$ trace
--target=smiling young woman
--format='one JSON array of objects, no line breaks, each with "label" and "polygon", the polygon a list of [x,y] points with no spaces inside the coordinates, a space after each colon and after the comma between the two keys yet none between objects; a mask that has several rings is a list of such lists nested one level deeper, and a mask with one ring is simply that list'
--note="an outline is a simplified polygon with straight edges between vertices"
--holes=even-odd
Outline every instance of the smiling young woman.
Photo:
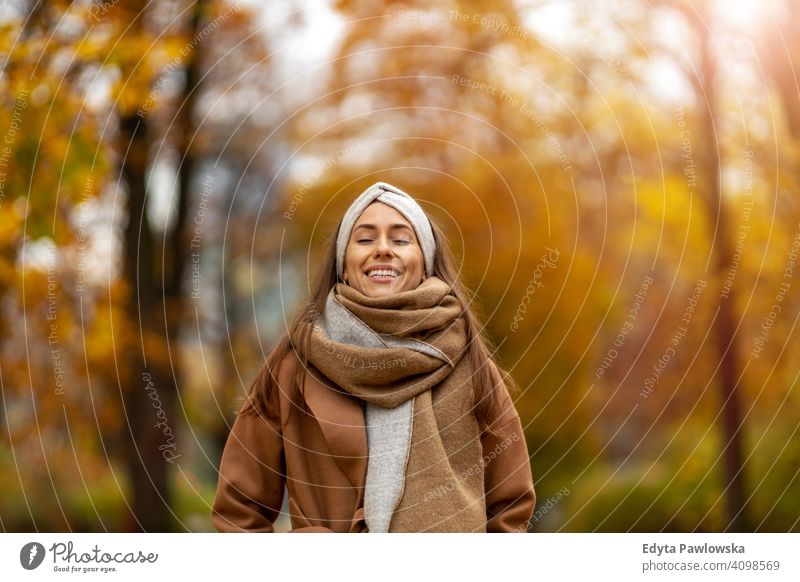
[{"label": "smiling young woman", "polygon": [[212,520],[219,531],[271,531],[281,508],[286,485],[292,532],[525,532],[536,503],[527,448],[521,424],[506,386],[514,381],[495,364],[471,307],[471,299],[456,277],[446,239],[413,198],[388,183],[376,183],[361,194],[348,208],[328,249],[310,300],[266,359],[241,408],[223,452]]}]

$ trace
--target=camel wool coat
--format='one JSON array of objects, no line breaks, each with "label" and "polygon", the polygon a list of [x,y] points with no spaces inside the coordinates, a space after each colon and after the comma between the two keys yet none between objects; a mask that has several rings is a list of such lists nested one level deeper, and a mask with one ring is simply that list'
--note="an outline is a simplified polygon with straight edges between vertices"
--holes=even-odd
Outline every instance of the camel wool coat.
[{"label": "camel wool coat", "polygon": [[[271,532],[282,505],[285,485],[288,492],[288,508],[293,532],[367,532],[363,507],[368,455],[363,401],[321,382],[322,374],[312,366],[307,367],[302,395],[291,379],[300,360],[291,352],[283,361],[278,372],[279,391],[275,389],[270,406],[279,422],[254,413],[240,414],[235,421],[223,452],[216,495],[212,510],[212,524],[221,532]],[[460,458],[455,474],[469,475],[483,471],[486,532],[525,532],[535,506],[535,496],[528,453],[519,417],[504,383],[500,379],[496,396],[499,400],[498,415],[490,421],[499,434],[481,437],[482,457],[465,460],[462,455],[453,455],[450,460]],[[429,495],[447,495],[452,484],[443,484],[438,491],[431,491]],[[490,361],[493,377],[500,378],[496,366]]]}]

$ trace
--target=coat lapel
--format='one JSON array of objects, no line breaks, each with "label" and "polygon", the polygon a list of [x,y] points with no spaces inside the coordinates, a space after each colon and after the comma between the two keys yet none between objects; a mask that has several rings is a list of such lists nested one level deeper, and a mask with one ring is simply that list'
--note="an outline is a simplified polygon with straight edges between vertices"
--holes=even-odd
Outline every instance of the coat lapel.
[{"label": "coat lapel", "polygon": [[328,444],[331,453],[353,486],[357,488],[363,488],[366,480],[366,463],[368,455],[364,412],[361,401],[343,392],[320,381],[321,373],[309,364],[305,377],[304,390],[306,402],[314,415]]}]

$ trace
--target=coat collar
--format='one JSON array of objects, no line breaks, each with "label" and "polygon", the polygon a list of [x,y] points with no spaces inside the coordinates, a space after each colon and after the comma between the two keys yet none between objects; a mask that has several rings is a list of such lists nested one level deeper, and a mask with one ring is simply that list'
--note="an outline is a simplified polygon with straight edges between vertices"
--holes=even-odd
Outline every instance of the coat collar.
[{"label": "coat collar", "polygon": [[368,456],[364,409],[361,401],[333,386],[323,383],[323,375],[310,364],[307,369],[303,388],[305,400],[317,421],[328,444],[331,453],[353,486],[358,489],[363,489],[366,481],[366,467]]}]

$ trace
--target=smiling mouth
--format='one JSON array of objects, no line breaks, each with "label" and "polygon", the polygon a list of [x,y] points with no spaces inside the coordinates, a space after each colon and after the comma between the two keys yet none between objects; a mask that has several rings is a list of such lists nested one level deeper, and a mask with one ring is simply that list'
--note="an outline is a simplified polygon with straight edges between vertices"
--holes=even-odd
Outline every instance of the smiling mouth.
[{"label": "smiling mouth", "polygon": [[388,282],[392,281],[400,276],[400,272],[394,269],[370,269],[364,272],[368,279],[378,282]]}]

